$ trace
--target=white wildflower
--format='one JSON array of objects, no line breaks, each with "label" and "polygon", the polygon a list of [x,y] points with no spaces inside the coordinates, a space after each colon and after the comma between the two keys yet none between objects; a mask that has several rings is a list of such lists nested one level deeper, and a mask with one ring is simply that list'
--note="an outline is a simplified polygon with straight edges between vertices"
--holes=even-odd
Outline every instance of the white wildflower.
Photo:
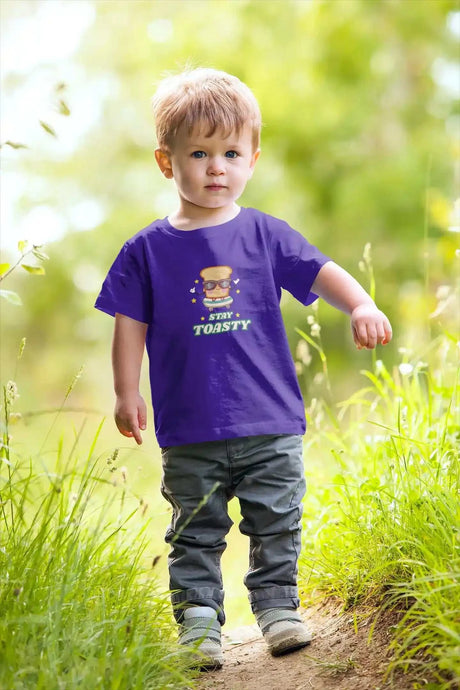
[{"label": "white wildflower", "polygon": [[307,366],[311,363],[312,359],[310,352],[310,349],[307,342],[303,339],[300,339],[297,345],[296,352],[296,358],[305,365]]},{"label": "white wildflower", "polygon": [[451,292],[451,287],[448,285],[440,285],[437,289],[436,294],[436,298],[439,300],[444,300],[449,297],[449,296]]},{"label": "white wildflower", "polygon": [[366,243],[363,253],[363,258],[366,263],[370,263],[371,259],[371,243]]},{"label": "white wildflower", "polygon": [[413,367],[414,366],[409,363],[401,363],[398,368],[400,373],[404,376],[404,375],[408,375],[412,373],[413,371]]},{"label": "white wildflower", "polygon": [[321,332],[321,328],[319,324],[318,323],[314,323],[311,327],[311,334],[313,338],[319,337]]},{"label": "white wildflower", "polygon": [[18,391],[17,385],[13,380],[12,382],[11,380],[7,382],[5,389],[5,393],[6,401],[11,404],[18,398],[20,397]]}]

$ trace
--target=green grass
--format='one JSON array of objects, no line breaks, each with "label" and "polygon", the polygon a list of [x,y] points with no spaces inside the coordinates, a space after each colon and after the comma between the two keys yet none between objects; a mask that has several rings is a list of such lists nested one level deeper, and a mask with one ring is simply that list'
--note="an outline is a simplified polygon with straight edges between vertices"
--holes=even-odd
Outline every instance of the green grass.
[{"label": "green grass", "polygon": [[[311,402],[305,452],[309,488],[305,509],[305,542],[300,571],[306,601],[312,589],[324,596],[339,596],[348,610],[364,602],[377,612],[393,606],[404,615],[395,627],[392,641],[393,657],[388,673],[400,666],[417,679],[431,678],[435,690],[454,688],[460,676],[460,501],[458,368],[455,341],[441,335],[421,356],[407,356],[391,373],[377,360],[372,371],[363,372],[367,385],[339,407],[337,413],[323,402]],[[187,659],[177,644],[167,595],[155,580],[155,570],[145,567],[145,549],[154,530],[153,520],[144,516],[145,506],[132,494],[115,454],[96,457],[97,433],[84,458],[80,458],[81,431],[66,432],[67,437],[57,442],[47,433],[48,445],[56,444],[53,455],[40,443],[35,457],[16,458],[10,448],[9,428],[16,391],[12,385],[5,387],[0,510],[0,686],[14,690],[67,688],[152,689],[193,687],[193,675],[187,668]]]},{"label": "green grass", "polygon": [[[311,407],[305,456],[312,464],[305,515],[305,537],[301,573],[306,594],[316,588],[324,594],[339,596],[346,609],[365,602],[379,609],[393,607],[406,613],[395,629],[391,646],[394,654],[388,673],[399,666],[418,679],[431,678],[438,690],[456,687],[460,677],[460,469],[458,449],[460,442],[457,343],[448,334],[434,340],[420,356],[405,357],[391,374],[379,360],[372,371],[362,372],[368,384],[339,407],[338,415],[318,402]],[[314,458],[322,458],[320,471]]]},{"label": "green grass", "polygon": [[[338,407],[331,404],[333,390],[328,380],[328,364],[314,315],[308,318],[312,333],[298,332],[303,337],[302,364],[309,366],[308,344],[318,353],[325,387],[323,398],[312,401],[307,412],[309,426],[305,448],[308,489],[304,515],[304,543],[300,572],[305,604],[313,592],[341,598],[345,610],[362,605],[375,612],[374,625],[379,625],[379,612],[394,608],[399,611],[391,642],[393,656],[387,674],[399,668],[409,672],[416,688],[452,690],[460,685],[460,502],[458,342],[445,332],[416,354],[404,352],[401,363],[390,372],[373,354],[372,370],[362,372],[367,384]],[[195,675],[188,667],[189,659],[177,643],[167,595],[146,558],[159,517],[147,518],[145,500],[130,488],[116,453],[95,454],[100,428],[82,458],[83,428],[56,441],[55,421],[32,453],[16,440],[17,455],[11,448],[10,427],[17,418],[13,410],[18,391],[11,381],[4,387],[0,476],[0,687],[10,690],[61,689],[153,690],[193,688]],[[143,473],[141,492],[151,491]],[[63,407],[73,388],[73,382],[66,393]],[[339,660],[331,670],[342,671]],[[368,261],[366,269],[372,279],[372,267]]]},{"label": "green grass", "polygon": [[[115,487],[107,477],[107,463],[95,457],[95,441],[84,461],[78,461],[74,443],[70,453],[63,459],[63,443],[59,445],[51,474],[41,456],[29,461],[13,460],[5,430],[1,482],[0,616],[0,687],[11,690],[28,689],[59,690],[63,688],[126,690],[156,690],[193,687],[193,674],[187,668],[187,658],[174,640],[174,628],[167,595],[161,593],[152,574],[143,565],[147,529],[152,527],[150,522],[142,518],[142,504],[128,515],[125,504],[126,490],[125,486]],[[108,459],[109,466],[116,462],[113,457]]]}]

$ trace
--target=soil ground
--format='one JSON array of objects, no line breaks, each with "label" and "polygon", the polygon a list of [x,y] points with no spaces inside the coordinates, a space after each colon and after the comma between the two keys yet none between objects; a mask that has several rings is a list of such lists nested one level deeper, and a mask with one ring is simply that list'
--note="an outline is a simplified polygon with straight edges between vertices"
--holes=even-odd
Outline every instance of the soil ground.
[{"label": "soil ground", "polygon": [[223,635],[225,661],[223,669],[203,674],[199,686],[200,690],[384,690],[391,688],[398,690],[413,690],[418,679],[399,674],[390,680],[384,678],[390,657],[388,649],[390,638],[390,627],[395,621],[394,615],[381,616],[369,642],[369,634],[374,618],[367,611],[353,614],[341,612],[340,606],[329,603],[301,612],[302,617],[313,633],[313,641],[308,647],[291,654],[276,658],[269,654],[256,624],[229,631]]}]

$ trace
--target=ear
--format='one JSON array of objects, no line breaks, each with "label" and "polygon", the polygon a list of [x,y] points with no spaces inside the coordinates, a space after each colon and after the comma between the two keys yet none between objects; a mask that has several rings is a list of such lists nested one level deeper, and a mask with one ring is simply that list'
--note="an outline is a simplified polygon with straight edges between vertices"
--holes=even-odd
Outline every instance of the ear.
[{"label": "ear", "polygon": [[167,179],[173,179],[173,174],[171,160],[169,154],[160,148],[159,148],[155,150],[155,158],[158,165],[160,169],[163,174]]},{"label": "ear", "polygon": [[260,149],[257,149],[253,154],[250,164],[250,177],[252,177],[255,165],[259,157],[261,152]]}]

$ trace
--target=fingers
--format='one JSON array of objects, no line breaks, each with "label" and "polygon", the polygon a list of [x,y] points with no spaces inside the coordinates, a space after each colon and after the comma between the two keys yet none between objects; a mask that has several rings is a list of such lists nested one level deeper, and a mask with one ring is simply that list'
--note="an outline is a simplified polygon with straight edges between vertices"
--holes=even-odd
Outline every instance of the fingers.
[{"label": "fingers", "polygon": [[134,438],[137,444],[141,445],[143,441],[141,431],[145,430],[147,426],[147,413],[145,403],[142,398],[138,401],[127,401],[119,399],[116,406],[115,413],[115,421],[118,429],[123,436],[130,438]]},{"label": "fingers", "polygon": [[387,344],[391,341],[392,337],[392,329],[389,320],[384,316],[383,320],[377,324],[377,343],[383,345]]},{"label": "fingers", "polygon": [[363,320],[358,321],[352,325],[353,337],[357,349],[374,349],[378,343],[384,345],[390,342],[392,337],[392,331],[390,323],[386,317],[378,322]]},{"label": "fingers", "polygon": [[137,444],[140,445],[142,444],[142,438],[139,426],[135,420],[121,420],[116,418],[116,424],[118,429],[123,436],[130,438],[134,438]]},{"label": "fingers", "polygon": [[377,342],[377,331],[376,327],[371,324],[369,325],[364,322],[354,324],[353,329],[353,336],[355,344],[358,349],[372,349],[376,346]]},{"label": "fingers", "polygon": [[368,324],[367,329],[367,343],[365,346],[369,349],[373,349],[376,347],[377,343],[377,327],[373,324]]},{"label": "fingers", "polygon": [[136,424],[132,429],[132,435],[138,445],[141,445],[143,441],[142,436],[140,432],[139,426]]},{"label": "fingers", "polygon": [[140,431],[144,431],[147,426],[147,412],[145,404],[143,400],[142,400],[139,406],[137,414],[137,421],[136,425],[132,429],[134,437],[138,445],[142,445],[142,437]]},{"label": "fingers", "polygon": [[385,331],[383,322],[379,322],[377,325],[376,329],[376,333],[377,337],[376,344],[384,344],[385,340]]},{"label": "fingers", "polygon": [[381,340],[382,344],[387,344],[391,341],[392,337],[392,329],[390,323],[387,318],[386,320],[385,318],[384,325],[384,339]]}]

